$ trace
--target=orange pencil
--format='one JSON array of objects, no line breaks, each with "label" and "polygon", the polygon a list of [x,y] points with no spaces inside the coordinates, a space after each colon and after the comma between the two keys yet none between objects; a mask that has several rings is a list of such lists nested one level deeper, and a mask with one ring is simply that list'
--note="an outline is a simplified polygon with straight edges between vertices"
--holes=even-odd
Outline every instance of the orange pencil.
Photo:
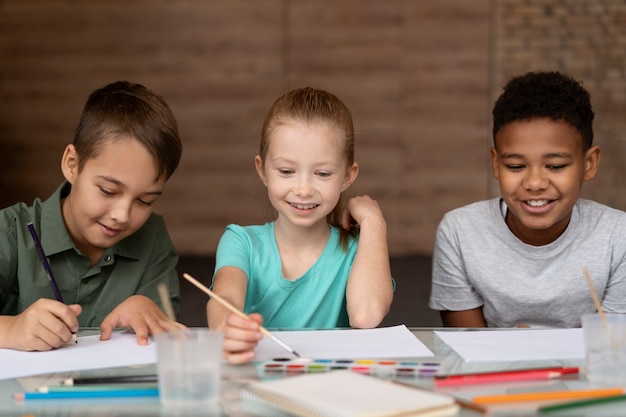
[{"label": "orange pencil", "polygon": [[624,394],[624,388],[606,388],[602,389],[593,389],[583,390],[563,391],[535,392],[504,394],[496,395],[478,396],[474,397],[472,401],[477,404],[487,404],[532,401],[556,400],[565,399],[576,399],[593,398],[615,396]]}]

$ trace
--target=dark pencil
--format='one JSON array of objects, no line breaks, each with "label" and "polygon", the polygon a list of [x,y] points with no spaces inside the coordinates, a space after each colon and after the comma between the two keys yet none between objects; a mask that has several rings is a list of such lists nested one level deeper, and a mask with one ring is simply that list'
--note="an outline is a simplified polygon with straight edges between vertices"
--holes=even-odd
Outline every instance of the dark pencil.
[{"label": "dark pencil", "polygon": [[130,383],[139,383],[158,382],[158,376],[155,374],[149,374],[145,375],[136,375],[114,376],[95,377],[77,378],[69,378],[61,381],[61,384],[66,386],[94,384],[107,384]]},{"label": "dark pencil", "polygon": [[[27,225],[34,242],[37,252],[55,296],[56,300],[63,303],[63,300],[55,278],[53,272],[43,249],[41,242],[32,222],[29,222]],[[77,343],[77,337],[75,332],[72,332],[73,336],[73,340]]]}]

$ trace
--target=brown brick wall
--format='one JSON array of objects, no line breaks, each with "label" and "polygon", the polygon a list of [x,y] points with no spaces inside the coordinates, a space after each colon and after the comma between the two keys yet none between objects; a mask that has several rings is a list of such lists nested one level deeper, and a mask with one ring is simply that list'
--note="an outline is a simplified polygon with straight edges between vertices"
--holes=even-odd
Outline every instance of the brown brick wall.
[{"label": "brown brick wall", "polygon": [[265,221],[270,214],[267,198],[252,165],[264,113],[274,99],[289,88],[309,85],[334,91],[352,108],[357,132],[357,157],[362,169],[352,193],[369,193],[381,203],[388,222],[391,254],[431,254],[435,227],[447,210],[494,194],[488,163],[491,102],[509,76],[534,68],[568,70],[590,88],[597,114],[596,138],[605,150],[600,175],[586,191],[595,199],[626,209],[624,163],[626,84],[625,79],[626,1],[453,0],[435,1],[391,0],[177,0],[92,1],[32,0],[5,0],[0,2],[0,206],[49,195],[60,181],[59,160],[65,144],[70,143],[84,100],[92,90],[119,78],[140,82],[166,97],[178,120],[185,147],[180,169],[174,174],[155,210],[165,215],[175,244],[183,254],[212,254],[226,223],[250,224]]},{"label": "brown brick wall", "polygon": [[500,88],[510,76],[523,72],[541,69],[566,71],[580,81],[590,93],[596,117],[594,123],[594,140],[603,150],[599,173],[594,181],[586,184],[583,189],[584,196],[624,210],[626,206],[626,107],[626,0],[505,0],[493,2],[495,19],[494,82],[493,96],[499,94]]}]

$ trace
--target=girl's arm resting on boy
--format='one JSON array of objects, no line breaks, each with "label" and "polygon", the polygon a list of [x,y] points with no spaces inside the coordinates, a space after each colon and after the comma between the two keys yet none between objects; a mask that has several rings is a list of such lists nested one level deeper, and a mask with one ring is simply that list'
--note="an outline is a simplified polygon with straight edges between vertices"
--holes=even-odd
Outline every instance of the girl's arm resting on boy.
[{"label": "girl's arm resting on boy", "polygon": [[[210,328],[223,331],[224,336],[223,347],[223,356],[230,363],[236,364],[251,361],[254,357],[254,349],[263,336],[259,329],[263,318],[258,314],[249,314],[250,320],[241,317],[232,313],[215,300],[208,300],[207,305],[207,312],[208,324]],[[247,288],[247,278],[244,272],[238,268],[227,266],[218,270],[213,281],[213,291],[242,312],[244,307]]]},{"label": "girl's arm resting on boy", "polygon": [[348,227],[350,218],[354,219],[360,227],[360,232],[358,248],[351,270],[346,290],[347,308],[351,327],[360,328],[373,328],[380,324],[389,311],[393,297],[393,289],[387,242],[387,227],[381,210],[377,202],[368,196],[351,198],[346,207],[342,221],[343,227]]},{"label": "girl's arm resting on boy", "polygon": [[444,327],[455,327],[474,328],[487,327],[487,325],[482,312],[482,306],[473,309],[460,311],[441,311],[440,313]]},{"label": "girl's arm resting on boy", "polygon": [[20,314],[15,316],[0,315],[0,348],[7,348],[25,351],[47,351],[61,346],[72,339],[72,332],[77,331],[79,327],[77,317],[83,309],[78,305],[66,305],[55,300],[42,298],[32,304]]},{"label": "girl's arm resting on boy", "polygon": [[[152,299],[142,295],[132,295],[116,307],[102,322],[100,326],[101,333],[100,340],[109,340],[113,331],[117,327],[131,327],[134,331],[139,345],[147,345],[149,335],[171,330],[171,323],[166,315]],[[184,329],[184,325],[178,323],[177,326]]]}]

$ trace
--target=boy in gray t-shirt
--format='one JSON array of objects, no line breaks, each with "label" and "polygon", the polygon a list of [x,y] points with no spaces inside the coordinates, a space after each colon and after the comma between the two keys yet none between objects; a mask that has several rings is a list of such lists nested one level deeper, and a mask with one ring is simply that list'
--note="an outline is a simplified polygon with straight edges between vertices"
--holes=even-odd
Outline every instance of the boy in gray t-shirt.
[{"label": "boy in gray t-shirt", "polygon": [[601,152],[599,147],[593,145],[593,114],[588,93],[580,84],[568,76],[557,72],[533,72],[511,79],[496,102],[493,111],[493,146],[491,153],[493,175],[499,183],[501,197],[468,205],[447,213],[438,228],[433,257],[432,291],[429,306],[440,311],[444,326],[465,327],[579,327],[581,315],[596,310],[583,273],[585,266],[589,270],[604,311],[626,313],[626,213],[579,197],[583,182],[593,180],[597,171]]}]

